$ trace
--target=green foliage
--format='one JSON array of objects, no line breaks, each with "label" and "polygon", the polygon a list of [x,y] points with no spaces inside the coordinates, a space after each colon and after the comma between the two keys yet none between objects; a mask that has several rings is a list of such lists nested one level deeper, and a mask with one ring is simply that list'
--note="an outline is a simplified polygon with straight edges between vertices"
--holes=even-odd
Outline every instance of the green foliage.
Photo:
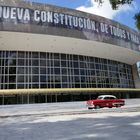
[{"label": "green foliage", "polygon": [[[109,0],[112,7],[113,10],[114,8],[114,10],[118,9],[119,6],[126,4],[130,4],[133,3],[131,2],[135,0],[133,0]],[[139,31],[140,29],[140,12],[138,13],[136,13],[134,17],[136,26]],[[95,0],[95,2],[98,2],[101,6],[103,4],[104,0]]]},{"label": "green foliage", "polygon": [[115,10],[116,8],[117,10],[120,5],[128,4],[131,4],[133,0],[109,0],[111,5],[112,5],[112,9],[114,9]]},{"label": "green foliage", "polygon": [[136,13],[134,17],[137,28],[140,30],[140,12],[138,13]]},{"label": "green foliage", "polygon": [[[133,0],[109,0],[112,7],[112,9],[117,10],[115,9],[119,9],[117,8],[121,5],[127,4],[131,4]],[[96,0],[94,1],[99,3],[99,5],[102,5],[104,1],[105,0]]]}]

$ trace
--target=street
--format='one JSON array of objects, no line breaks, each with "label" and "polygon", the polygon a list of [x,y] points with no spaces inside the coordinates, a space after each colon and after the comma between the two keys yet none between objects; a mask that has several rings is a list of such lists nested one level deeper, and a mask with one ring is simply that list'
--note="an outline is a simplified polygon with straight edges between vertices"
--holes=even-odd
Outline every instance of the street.
[{"label": "street", "polygon": [[1,118],[0,121],[0,140],[57,140],[86,140],[84,139],[93,140],[101,140],[99,139],[108,140],[130,140],[134,139],[135,140],[139,140],[140,138],[140,112],[131,112],[129,113],[101,113],[93,114],[71,115],[49,116],[34,116],[15,117]]},{"label": "street", "polygon": [[[67,103],[43,104],[27,105],[23,105],[1,106],[0,109],[0,140],[57,140],[114,140],[140,140],[140,110],[134,111],[132,110],[139,107],[139,100],[133,100],[127,101],[127,105],[121,108],[107,109],[102,109],[98,111],[90,110],[86,109],[83,102]],[[77,109],[80,110],[80,105],[83,105],[79,113],[74,113],[77,112]],[[121,110],[128,108],[126,110],[121,112]],[[56,115],[50,115],[54,113]],[[86,112],[84,113],[80,113],[81,112]],[[134,105],[133,103],[137,103]]]}]

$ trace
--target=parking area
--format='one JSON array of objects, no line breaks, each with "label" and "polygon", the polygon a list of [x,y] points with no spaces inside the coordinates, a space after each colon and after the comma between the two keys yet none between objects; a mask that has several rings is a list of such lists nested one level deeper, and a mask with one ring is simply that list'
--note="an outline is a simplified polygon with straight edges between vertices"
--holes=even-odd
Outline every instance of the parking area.
[{"label": "parking area", "polygon": [[[70,102],[52,103],[37,104],[33,104],[15,105],[6,105],[0,106],[0,117],[9,116],[18,115],[22,115],[43,114],[55,114],[61,113],[81,112],[89,113],[89,110],[87,110],[86,103],[87,102],[83,101],[81,102]],[[133,108],[139,108],[140,106],[140,99],[125,99],[126,105],[120,108],[116,109],[117,108],[107,109],[101,109],[97,112],[102,112],[111,111],[116,112],[116,111],[120,112],[122,109],[129,110],[131,109],[133,112]]]},{"label": "parking area", "polygon": [[131,139],[139,140],[140,138],[140,132],[139,134],[140,128],[140,112],[126,112],[122,113],[118,112],[114,112],[112,113],[100,113],[88,114],[90,113],[85,114],[65,115],[48,116],[45,114],[35,115],[31,114],[33,115],[21,116],[14,116],[4,117],[0,118],[0,139],[3,140],[37,140],[86,140],[113,140],[133,140]]}]

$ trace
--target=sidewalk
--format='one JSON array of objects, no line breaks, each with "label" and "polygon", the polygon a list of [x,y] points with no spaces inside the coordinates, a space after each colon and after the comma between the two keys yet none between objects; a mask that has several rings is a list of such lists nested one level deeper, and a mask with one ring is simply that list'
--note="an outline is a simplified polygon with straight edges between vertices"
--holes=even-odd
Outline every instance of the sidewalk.
[{"label": "sidewalk", "polygon": [[60,115],[67,114],[80,114],[92,113],[111,112],[115,112],[132,111],[140,111],[140,99],[126,99],[126,105],[120,108],[114,108],[110,109],[106,108],[97,110],[92,111],[94,110],[89,111],[86,107],[86,103],[84,102],[70,102],[52,103],[37,104],[33,104],[15,105],[10,105],[0,106],[0,117],[17,116],[21,116],[38,115],[44,114],[47,115],[55,115],[62,114]]}]

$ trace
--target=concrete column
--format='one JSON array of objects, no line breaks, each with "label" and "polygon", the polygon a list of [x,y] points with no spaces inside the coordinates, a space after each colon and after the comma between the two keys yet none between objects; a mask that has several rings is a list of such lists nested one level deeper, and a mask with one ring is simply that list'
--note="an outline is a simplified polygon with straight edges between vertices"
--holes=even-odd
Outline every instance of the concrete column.
[{"label": "concrete column", "polygon": [[135,88],[140,88],[140,79],[138,74],[137,65],[135,63],[132,67],[132,71],[133,75]]}]

